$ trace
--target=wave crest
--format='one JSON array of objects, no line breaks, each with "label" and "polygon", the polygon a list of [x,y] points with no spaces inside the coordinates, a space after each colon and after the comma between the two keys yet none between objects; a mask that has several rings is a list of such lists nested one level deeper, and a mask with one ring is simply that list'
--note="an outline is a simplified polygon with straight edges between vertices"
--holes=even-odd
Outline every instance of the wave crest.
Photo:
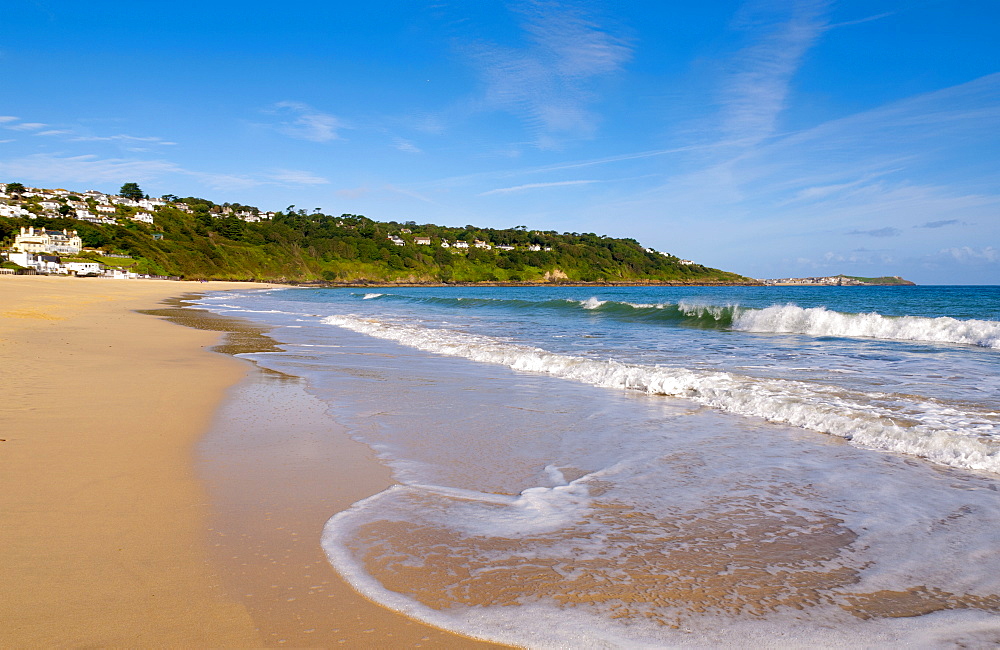
[{"label": "wave crest", "polygon": [[755,310],[740,310],[734,316],[732,329],[749,332],[793,333],[814,336],[856,337],[880,339],[964,344],[996,349],[1000,348],[1000,322],[979,320],[960,320],[949,317],[932,318],[907,316],[889,317],[876,313],[851,314],[832,311],[822,307],[804,308],[793,305],[784,305]]},{"label": "wave crest", "polygon": [[842,437],[862,446],[922,457],[943,465],[1000,473],[1000,417],[994,413],[968,413],[932,400],[883,393],[873,394],[790,380],[753,378],[732,373],[638,365],[559,354],[483,336],[383,322],[351,316],[329,316],[323,322],[375,337],[391,340],[425,351],[510,367],[515,370],[536,372],[593,385],[689,399],[701,404],[735,414],[761,418]]}]

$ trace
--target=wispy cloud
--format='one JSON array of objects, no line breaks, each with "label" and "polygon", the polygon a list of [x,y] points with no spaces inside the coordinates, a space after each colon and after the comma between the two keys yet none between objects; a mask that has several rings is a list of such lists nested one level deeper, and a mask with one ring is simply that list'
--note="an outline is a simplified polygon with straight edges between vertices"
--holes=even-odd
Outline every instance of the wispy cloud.
[{"label": "wispy cloud", "polygon": [[854,235],[864,235],[881,238],[888,237],[895,237],[900,235],[903,233],[900,229],[892,227],[882,227],[884,228],[865,230],[852,230],[847,234]]},{"label": "wispy cloud", "polygon": [[560,137],[589,137],[595,129],[599,119],[587,108],[592,99],[589,83],[596,78],[618,72],[631,56],[631,48],[625,39],[612,33],[580,8],[556,1],[535,0],[518,4],[516,8],[526,40],[525,47],[514,48],[479,42],[464,48],[477,68],[485,87],[479,102],[482,109],[508,111],[524,121],[540,148],[555,148]]},{"label": "wispy cloud", "polygon": [[329,183],[326,179],[307,171],[283,169],[268,173],[240,174],[210,172],[186,169],[173,162],[164,160],[141,160],[133,158],[101,158],[95,155],[70,156],[47,154],[34,154],[17,159],[0,161],[0,177],[18,178],[41,183],[118,184],[125,181],[169,183],[176,182],[180,179],[192,179],[211,189],[221,191],[239,191],[261,186],[278,185],[316,185]]},{"label": "wispy cloud", "polygon": [[15,177],[38,182],[54,182],[57,178],[59,183],[95,183],[120,182],[124,179],[128,179],[143,182],[166,175],[182,171],[176,164],[165,161],[145,161],[121,159],[101,159],[94,155],[62,156],[47,154],[34,154],[20,158],[0,162],[0,169],[6,177]]},{"label": "wispy cloud", "polygon": [[961,264],[994,264],[1000,262],[1000,252],[992,246],[988,246],[981,248],[975,248],[968,246],[956,247],[946,248],[939,251],[940,255],[951,259]]},{"label": "wispy cloud", "polygon": [[313,185],[328,184],[330,181],[311,172],[299,170],[289,170],[285,169],[276,171],[273,175],[274,180],[280,183],[296,185]]},{"label": "wispy cloud", "polygon": [[[779,115],[786,108],[790,82],[800,65],[804,55],[820,37],[826,26],[825,14],[827,2],[816,0],[792,0],[789,4],[789,14],[773,24],[756,16],[764,7],[757,1],[745,6],[740,26],[759,34],[754,42],[743,49],[733,58],[724,84],[721,102],[723,109],[723,131],[728,138],[749,146],[756,144],[774,134]],[[766,8],[775,9],[772,2]]]},{"label": "wispy cloud", "polygon": [[541,183],[533,183],[510,187],[494,189],[480,193],[478,196],[484,196],[517,192],[527,190],[547,188],[567,186],[592,184],[600,181],[596,180],[572,180],[568,181],[564,181]]},{"label": "wispy cloud", "polygon": [[304,103],[292,101],[285,101],[275,104],[265,112],[278,116],[279,120],[274,126],[278,131],[293,138],[317,142],[327,142],[340,139],[339,130],[345,128],[344,123],[336,117],[330,114],[322,112]]},{"label": "wispy cloud", "polygon": [[[178,144],[176,142],[168,141],[162,138],[155,136],[135,136],[123,134],[107,136],[80,135],[70,139],[71,141],[78,142],[118,142],[128,144],[151,144],[169,146]],[[62,133],[69,133],[69,131],[62,131]]]},{"label": "wispy cloud", "polygon": [[48,125],[43,123],[33,122],[20,122],[22,123],[9,124],[4,128],[17,131],[32,131],[44,128]]},{"label": "wispy cloud", "polygon": [[410,141],[402,138],[394,138],[394,145],[397,150],[407,153],[422,153],[422,150],[420,149]]},{"label": "wispy cloud", "polygon": [[957,219],[949,219],[947,220],[942,220],[926,222],[920,225],[914,226],[916,228],[925,228],[934,229],[954,225],[968,225]]},{"label": "wispy cloud", "polygon": [[0,116],[0,124],[2,124],[10,122],[19,120],[20,118],[13,116]]},{"label": "wispy cloud", "polygon": [[358,199],[370,193],[372,191],[368,186],[365,185],[354,188],[344,188],[340,189],[335,192],[337,196],[347,199]]},{"label": "wispy cloud", "polygon": [[400,196],[437,206],[440,204],[427,196],[418,192],[391,184],[386,183],[373,188],[367,184],[353,188],[344,188],[336,191],[337,196],[345,199],[356,200],[365,197],[374,199]]}]

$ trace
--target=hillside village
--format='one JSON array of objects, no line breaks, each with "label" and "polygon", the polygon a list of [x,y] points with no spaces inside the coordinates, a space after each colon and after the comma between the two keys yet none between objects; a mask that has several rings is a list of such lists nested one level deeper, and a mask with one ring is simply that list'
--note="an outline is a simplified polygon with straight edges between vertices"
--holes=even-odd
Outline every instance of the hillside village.
[{"label": "hillside village", "polygon": [[637,241],[587,233],[562,233],[512,228],[451,227],[395,221],[379,222],[357,214],[330,215],[293,208],[276,213],[237,203],[218,204],[206,199],[168,195],[151,199],[134,183],[125,183],[117,195],[94,190],[82,191],[26,187],[19,183],[0,184],[0,243],[6,242],[0,273],[39,273],[122,278],[169,277],[192,279],[241,279],[338,284],[370,283],[537,282],[604,282],[749,283],[753,281],[640,245]]},{"label": "hillside village", "polygon": [[898,276],[894,276],[874,278],[867,278],[852,276],[839,275],[835,276],[809,277],[798,277],[775,279],[765,279],[760,282],[766,286],[867,286],[878,285],[882,286],[891,285],[912,285],[915,284]]},{"label": "hillside village", "polygon": [[[123,190],[133,189],[129,196],[108,194],[95,190],[76,192],[61,188],[53,189],[26,187],[18,183],[0,184],[0,217],[29,219],[48,218],[72,219],[95,225],[117,225],[126,221],[154,225],[158,209],[169,207],[192,215],[192,208],[175,197],[152,198],[143,194],[135,183],[124,184]],[[21,228],[9,249],[0,251],[2,258],[28,273],[59,274],[83,276],[101,276],[117,278],[161,277],[135,273],[89,258],[77,257],[86,252],[93,256],[130,260],[132,256],[96,249],[85,249],[76,230],[36,228]],[[274,217],[275,213],[249,209],[234,210],[229,206],[221,206],[218,213],[232,216],[248,222],[257,222]],[[0,274],[11,274],[19,272],[12,268],[0,268]],[[153,239],[163,236],[153,233]]]}]

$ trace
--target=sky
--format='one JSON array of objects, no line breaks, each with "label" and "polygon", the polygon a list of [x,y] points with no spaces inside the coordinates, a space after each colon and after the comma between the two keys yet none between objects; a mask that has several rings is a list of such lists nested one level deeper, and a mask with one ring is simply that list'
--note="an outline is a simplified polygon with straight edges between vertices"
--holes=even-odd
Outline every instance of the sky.
[{"label": "sky", "polygon": [[1000,1],[866,0],[633,1],[481,0],[219,2],[6,0],[0,23],[0,182],[116,193],[123,182],[136,182],[151,196],[171,194],[253,205],[268,210],[300,209],[445,225],[585,232],[638,239],[645,246],[756,278],[831,275],[898,275],[921,284],[1000,284]]}]

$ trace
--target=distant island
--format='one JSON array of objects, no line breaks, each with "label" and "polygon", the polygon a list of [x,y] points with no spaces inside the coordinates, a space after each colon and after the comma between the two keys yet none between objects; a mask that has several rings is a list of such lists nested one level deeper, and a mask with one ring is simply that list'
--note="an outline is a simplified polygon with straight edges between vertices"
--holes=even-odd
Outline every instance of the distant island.
[{"label": "distant island", "polygon": [[889,286],[917,286],[913,283],[898,276],[875,277],[873,278],[856,276],[839,275],[833,276],[771,279],[760,280],[761,283],[767,286]]},{"label": "distant island", "polygon": [[637,240],[586,233],[529,230],[525,225],[501,230],[470,225],[455,227],[392,221],[382,222],[357,214],[331,215],[288,206],[284,211],[264,211],[253,206],[171,195],[151,199],[133,182],[123,184],[117,196],[96,191],[33,188],[14,182],[0,185],[0,247],[6,247],[0,272],[176,278],[181,279],[248,280],[335,285],[496,283],[501,284],[582,283],[605,284],[756,285],[758,281],[642,246]]}]

